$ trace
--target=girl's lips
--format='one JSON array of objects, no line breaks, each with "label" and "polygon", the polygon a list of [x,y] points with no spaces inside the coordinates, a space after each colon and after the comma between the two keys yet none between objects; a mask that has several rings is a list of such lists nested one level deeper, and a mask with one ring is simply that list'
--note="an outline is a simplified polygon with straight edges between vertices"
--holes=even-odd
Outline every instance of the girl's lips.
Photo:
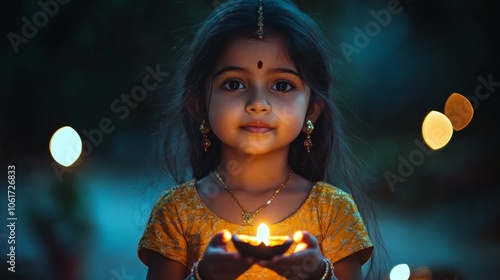
[{"label": "girl's lips", "polygon": [[263,133],[270,132],[272,129],[268,127],[254,126],[243,126],[242,129],[248,132],[255,133]]},{"label": "girl's lips", "polygon": [[244,130],[248,132],[255,133],[265,133],[270,131],[273,129],[267,123],[259,121],[253,121],[255,122],[250,122],[240,127]]}]

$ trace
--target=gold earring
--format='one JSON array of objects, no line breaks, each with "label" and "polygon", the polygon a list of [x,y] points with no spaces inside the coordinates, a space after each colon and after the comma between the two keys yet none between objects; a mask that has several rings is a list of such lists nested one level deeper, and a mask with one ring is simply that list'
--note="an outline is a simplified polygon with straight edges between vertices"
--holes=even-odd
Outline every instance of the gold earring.
[{"label": "gold earring", "polygon": [[200,125],[199,129],[203,136],[203,138],[201,144],[205,152],[207,152],[208,147],[212,146],[211,145],[211,143],[207,136],[207,134],[209,131],[208,127],[206,124],[205,120],[204,119]]},{"label": "gold earring", "polygon": [[308,153],[310,153],[310,149],[313,145],[312,141],[310,136],[311,136],[312,131],[314,130],[314,126],[311,120],[309,118],[306,122],[306,130],[307,136],[305,140],[304,141],[304,145],[307,150]]}]

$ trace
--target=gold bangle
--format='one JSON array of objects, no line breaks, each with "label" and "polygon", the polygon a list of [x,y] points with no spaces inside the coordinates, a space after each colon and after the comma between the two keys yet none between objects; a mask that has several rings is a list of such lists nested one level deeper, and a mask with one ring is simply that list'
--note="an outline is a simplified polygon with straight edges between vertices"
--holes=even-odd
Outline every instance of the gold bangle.
[{"label": "gold bangle", "polygon": [[191,272],[191,273],[195,279],[196,280],[202,280],[199,274],[198,270],[198,266],[199,262],[195,262],[192,267]]},{"label": "gold bangle", "polygon": [[333,268],[333,264],[331,262],[328,258],[324,257],[323,260],[323,261],[325,264],[325,270],[323,275],[320,280],[326,280],[329,275],[330,275],[330,280],[335,279],[334,274]]},{"label": "gold bangle", "polygon": [[326,280],[326,278],[329,272],[329,264],[327,260],[327,258],[323,258],[323,261],[325,265],[325,270],[322,277],[321,276],[320,280]]}]

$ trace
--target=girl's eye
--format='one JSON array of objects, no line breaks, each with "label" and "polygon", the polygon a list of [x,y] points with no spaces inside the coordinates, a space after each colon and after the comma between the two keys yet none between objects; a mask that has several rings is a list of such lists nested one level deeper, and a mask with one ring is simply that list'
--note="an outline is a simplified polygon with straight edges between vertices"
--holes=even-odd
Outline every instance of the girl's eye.
[{"label": "girl's eye", "polygon": [[232,80],[225,82],[223,85],[224,88],[228,90],[240,90],[245,88],[243,84],[239,81],[235,80]]},{"label": "girl's eye", "polygon": [[271,88],[274,90],[276,90],[280,92],[286,92],[294,88],[294,86],[288,82],[286,81],[279,81]]}]

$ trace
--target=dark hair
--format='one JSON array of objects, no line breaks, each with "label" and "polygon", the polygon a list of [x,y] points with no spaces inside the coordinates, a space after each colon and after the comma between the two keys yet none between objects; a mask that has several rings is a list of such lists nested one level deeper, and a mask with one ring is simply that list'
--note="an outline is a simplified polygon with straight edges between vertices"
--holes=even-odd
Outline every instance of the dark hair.
[{"label": "dark hair", "polygon": [[[263,1],[264,15],[264,38],[272,33],[283,36],[286,49],[304,83],[311,89],[311,103],[320,101],[324,104],[322,112],[314,124],[315,128],[312,137],[314,145],[309,154],[303,146],[306,134],[302,133],[290,144],[289,162],[293,171],[312,181],[326,181],[350,193],[354,198],[377,249],[376,240],[380,239],[375,219],[374,205],[367,195],[367,181],[350,147],[350,140],[344,132],[343,124],[344,120],[334,101],[336,98],[334,72],[331,63],[333,58],[329,52],[329,45],[318,25],[291,2],[286,0]],[[213,68],[218,57],[227,42],[236,37],[257,38],[258,8],[258,0],[239,0],[227,2],[219,6],[198,27],[189,47],[183,50],[182,59],[178,62],[177,77],[174,81],[172,90],[167,94],[168,104],[165,112],[163,148],[166,172],[179,184],[193,177],[199,180],[217,168],[220,158],[220,142],[213,133],[207,134],[212,145],[206,153],[201,146],[202,138],[199,128],[201,121],[208,118],[206,106]],[[373,254],[370,264],[369,275],[373,275]],[[380,279],[380,274],[374,277]],[[175,120],[180,118],[181,122]]]}]

